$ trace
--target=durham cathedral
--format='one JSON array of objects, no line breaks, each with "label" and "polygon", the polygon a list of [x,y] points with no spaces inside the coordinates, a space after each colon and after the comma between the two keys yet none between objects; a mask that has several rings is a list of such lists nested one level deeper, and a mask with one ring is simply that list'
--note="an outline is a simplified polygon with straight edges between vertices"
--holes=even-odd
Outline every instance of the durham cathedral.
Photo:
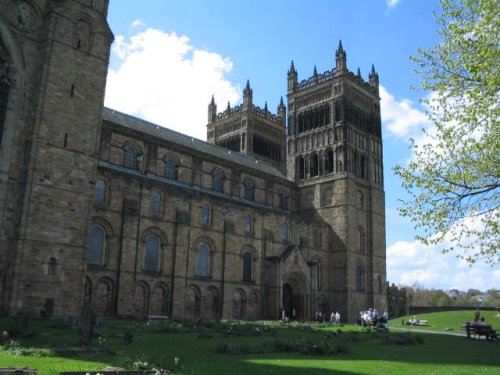
[{"label": "durham cathedral", "polygon": [[253,89],[247,81],[241,104],[217,109],[215,98],[207,98],[207,141],[202,141],[103,106],[111,43],[114,37],[107,23],[108,0],[1,0],[0,5],[0,313],[8,317],[20,312],[33,316],[55,317],[78,316],[83,306],[90,306],[97,316],[140,318],[158,316],[205,321],[224,319],[313,319],[316,312],[340,311],[343,321],[353,321],[361,309],[386,309],[386,259],[382,139],[378,73],[372,67],[367,80],[347,68],[347,55],[341,42],[332,58],[332,69],[300,80],[293,62],[283,76],[287,81],[286,102],[282,98],[275,114],[253,103]]}]

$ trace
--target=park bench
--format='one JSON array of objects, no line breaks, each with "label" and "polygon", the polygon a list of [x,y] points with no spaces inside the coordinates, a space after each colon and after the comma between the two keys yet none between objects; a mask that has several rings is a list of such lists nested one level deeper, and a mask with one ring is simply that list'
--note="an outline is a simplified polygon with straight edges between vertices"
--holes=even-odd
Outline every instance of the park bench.
[{"label": "park bench", "polygon": [[466,332],[468,338],[472,337],[471,336],[475,338],[479,338],[483,336],[487,339],[489,339],[496,340],[498,336],[496,330],[493,330],[491,326],[475,326],[468,322],[466,322],[461,326],[461,330]]}]

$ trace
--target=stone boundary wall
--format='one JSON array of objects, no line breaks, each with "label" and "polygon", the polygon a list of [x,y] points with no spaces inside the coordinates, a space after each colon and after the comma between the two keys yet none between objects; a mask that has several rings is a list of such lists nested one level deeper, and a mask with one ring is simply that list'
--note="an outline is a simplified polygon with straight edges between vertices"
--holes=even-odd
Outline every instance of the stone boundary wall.
[{"label": "stone boundary wall", "polygon": [[[453,306],[443,307],[421,306],[410,306],[409,311],[409,315],[437,312],[456,311],[470,310],[474,310],[477,308],[473,306]],[[500,307],[479,307],[480,311],[500,311]]]}]

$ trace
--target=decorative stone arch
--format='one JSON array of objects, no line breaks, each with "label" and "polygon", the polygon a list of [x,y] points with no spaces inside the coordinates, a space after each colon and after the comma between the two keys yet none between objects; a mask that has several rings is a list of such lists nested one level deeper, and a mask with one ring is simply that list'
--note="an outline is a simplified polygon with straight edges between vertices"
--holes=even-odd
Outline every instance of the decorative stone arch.
[{"label": "decorative stone arch", "polygon": [[334,153],[332,149],[333,148],[327,147],[329,148],[325,149],[324,156],[325,174],[330,174],[334,172],[335,171],[334,162]]},{"label": "decorative stone arch", "polygon": [[205,292],[202,299],[203,303],[202,317],[203,321],[207,321],[208,322],[217,320],[220,318],[219,307],[219,302],[220,295],[218,289],[214,286],[208,286],[205,290]]},{"label": "decorative stone arch", "polygon": [[150,315],[150,287],[148,283],[144,280],[140,280],[135,284],[134,301],[134,314],[137,318],[141,319],[149,315]]},{"label": "decorative stone arch", "polygon": [[285,276],[282,286],[282,315],[289,319],[295,320],[308,319],[308,312],[309,312],[307,295],[309,294],[310,287],[307,279],[300,271],[292,271]]},{"label": "decorative stone arch", "polygon": [[159,189],[152,189],[149,201],[150,205],[150,210],[149,208],[150,213],[157,216],[163,214],[164,199],[163,195]]},{"label": "decorative stone arch", "polygon": [[245,318],[246,312],[246,294],[242,289],[238,288],[233,290],[232,297],[232,318],[237,320],[241,320]]},{"label": "decorative stone arch", "polygon": [[60,260],[58,256],[54,254],[49,254],[51,255],[48,255],[43,263],[43,267],[46,275],[53,276],[57,275],[60,264],[59,265],[59,260]]},{"label": "decorative stone arch", "polygon": [[252,320],[257,320],[261,318],[262,316],[262,296],[259,290],[253,290],[250,294],[247,303],[247,319]]},{"label": "decorative stone arch", "polygon": [[278,207],[282,209],[289,209],[289,198],[287,193],[283,188],[279,188],[278,191],[278,197],[279,203]]},{"label": "decorative stone arch", "polygon": [[[215,243],[210,237],[206,236],[197,237],[193,243],[193,251],[195,255],[194,270],[194,275],[207,277],[211,277],[213,273],[213,259],[216,249]],[[207,260],[208,264],[206,265],[207,269],[207,275],[197,275],[198,267],[203,265],[197,263],[203,261],[198,257],[200,256],[198,253],[199,249],[202,244],[207,245],[209,251]]]},{"label": "decorative stone arch", "polygon": [[321,271],[321,259],[318,257],[314,257],[312,261],[308,263],[310,267],[310,271],[311,275],[310,279],[311,281],[311,289],[316,291],[320,290],[322,285],[321,283],[322,279]]},{"label": "decorative stone arch", "polygon": [[89,253],[91,250],[91,239],[93,228],[96,227],[100,228],[104,232],[104,236],[101,251],[102,251],[100,264],[95,263],[88,263],[89,259],[87,256],[87,263],[98,266],[105,267],[108,263],[109,258],[110,254],[110,245],[111,239],[114,234],[112,225],[105,219],[101,217],[93,217],[91,220],[91,224],[89,234],[88,232],[89,244],[87,250]]},{"label": "decorative stone arch", "polygon": [[113,308],[114,296],[115,292],[114,283],[110,278],[106,277],[102,277],[97,281],[96,286],[94,291],[93,302],[93,309],[94,313],[98,316],[104,317],[108,317],[113,315]]},{"label": "decorative stone arch", "polygon": [[365,268],[362,261],[360,260],[356,263],[355,274],[355,290],[359,292],[364,292],[366,288],[365,283],[366,285],[366,281]]},{"label": "decorative stone arch", "polygon": [[295,165],[296,173],[296,180],[302,180],[306,178],[305,158],[301,155],[296,158],[296,167]]},{"label": "decorative stone arch", "polygon": [[153,290],[151,294],[151,315],[160,316],[166,316],[169,304],[169,289],[167,285],[163,282],[157,282],[154,286]]},{"label": "decorative stone arch", "polygon": [[219,167],[214,167],[211,172],[212,181],[211,182],[211,186],[212,190],[219,192],[224,192],[224,188],[225,174],[223,170]]},{"label": "decorative stone arch", "polygon": [[201,312],[201,291],[197,285],[191,284],[186,290],[184,302],[185,308],[185,315],[186,319],[194,319],[196,320],[200,318]]},{"label": "decorative stone arch", "polygon": [[319,176],[319,157],[318,153],[314,152],[313,152],[309,155],[310,163],[309,174],[310,178]]},{"label": "decorative stone arch", "polygon": [[211,225],[212,219],[212,209],[211,204],[205,201],[201,203],[200,208],[200,215],[199,220],[200,218],[200,224],[208,226]]},{"label": "decorative stone arch", "polygon": [[164,165],[163,173],[162,175],[167,178],[177,180],[178,176],[178,169],[180,165],[180,161],[179,157],[175,154],[170,153],[166,153],[163,157]]},{"label": "decorative stone arch", "polygon": [[241,263],[241,273],[243,282],[253,282],[255,279],[255,264],[258,257],[258,253],[255,248],[251,245],[244,245],[240,251]]},{"label": "decorative stone arch", "polygon": [[73,47],[80,50],[85,52],[89,52],[92,50],[94,35],[93,30],[96,30],[97,24],[92,18],[85,14],[80,14],[77,20],[74,25],[74,30],[72,36],[72,43]]},{"label": "decorative stone arch", "polygon": [[243,198],[247,199],[248,200],[255,200],[255,190],[256,186],[255,182],[253,178],[247,176],[243,181],[242,185],[243,195],[242,193]]},{"label": "decorative stone arch", "polygon": [[150,227],[143,231],[140,237],[141,246],[140,247],[140,253],[139,251],[142,266],[146,271],[146,248],[148,239],[150,235],[154,235],[158,237],[160,242],[159,254],[157,259],[158,263],[155,272],[161,273],[163,269],[164,262],[166,255],[166,250],[168,243],[168,239],[166,235],[162,230],[157,227]]},{"label": "decorative stone arch", "polygon": [[94,202],[99,205],[105,206],[109,203],[110,195],[110,191],[109,187],[110,187],[109,179],[108,177],[103,175],[98,175],[95,181],[95,198]]},{"label": "decorative stone arch", "polygon": [[142,156],[143,151],[141,146],[136,142],[131,140],[127,140],[122,146],[123,152],[123,166],[134,169],[140,169],[141,167],[140,159]]},{"label": "decorative stone arch", "polygon": [[366,235],[365,230],[361,225],[357,227],[357,237],[358,251],[362,254],[366,253]]}]

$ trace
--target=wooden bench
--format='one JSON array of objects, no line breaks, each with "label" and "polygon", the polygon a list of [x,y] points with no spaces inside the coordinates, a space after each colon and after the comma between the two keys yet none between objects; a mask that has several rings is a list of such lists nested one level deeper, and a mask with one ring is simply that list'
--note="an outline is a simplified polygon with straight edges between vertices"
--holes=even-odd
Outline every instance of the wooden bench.
[{"label": "wooden bench", "polygon": [[466,332],[468,338],[472,337],[477,338],[481,338],[479,337],[484,336],[486,339],[497,340],[498,335],[496,330],[493,330],[491,326],[484,326],[472,325],[471,323],[467,322],[461,326],[461,330]]},{"label": "wooden bench", "polygon": [[416,321],[412,321],[412,320],[407,321],[406,325],[421,326],[427,326],[428,324],[428,320],[421,320],[417,319]]}]

